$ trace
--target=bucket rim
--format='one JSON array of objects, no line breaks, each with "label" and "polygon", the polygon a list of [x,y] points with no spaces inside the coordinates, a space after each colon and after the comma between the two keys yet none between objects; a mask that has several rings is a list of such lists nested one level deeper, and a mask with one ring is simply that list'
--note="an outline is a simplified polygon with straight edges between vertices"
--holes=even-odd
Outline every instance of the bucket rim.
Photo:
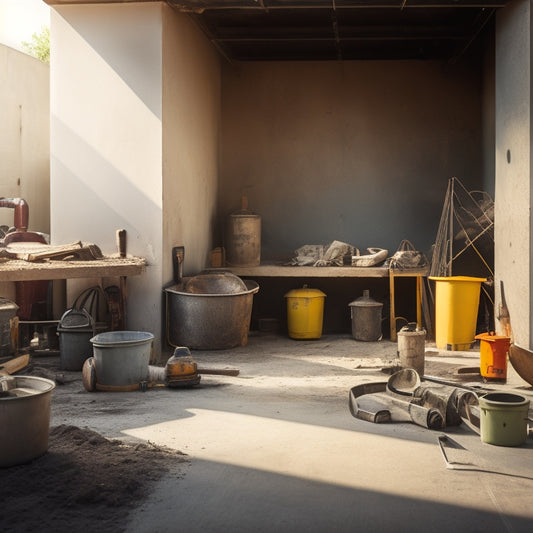
[{"label": "bucket rim", "polygon": [[487,278],[474,277],[464,276],[452,276],[446,277],[432,276],[427,277],[429,280],[440,281],[455,282],[453,281],[460,282],[478,282],[482,283],[487,281]]},{"label": "bucket rim", "polygon": [[56,387],[56,383],[50,379],[39,376],[19,375],[15,375],[11,376],[7,375],[8,376],[1,376],[0,379],[5,378],[14,378],[18,381],[19,379],[32,381],[46,384],[48,387],[43,390],[31,389],[35,391],[34,392],[25,396],[5,396],[0,398],[0,401],[29,401],[35,397],[51,393]]},{"label": "bucket rim", "polygon": [[475,339],[480,340],[488,341],[489,342],[506,341],[510,342],[510,338],[509,336],[501,335],[494,335],[488,332],[486,333],[482,333],[475,336]]},{"label": "bucket rim", "polygon": [[[93,346],[100,347],[129,346],[147,343],[153,341],[155,337],[152,333],[143,331],[125,330],[121,330],[119,331],[109,331],[100,333],[89,339]],[[138,334],[138,338],[125,339],[115,338],[124,333],[133,333]]]},{"label": "bucket rim", "polygon": [[[520,407],[529,405],[530,399],[516,393],[498,392],[494,392],[479,397],[479,403],[480,407],[487,408],[494,407],[492,408],[505,407]],[[502,398],[510,398],[507,401]],[[501,399],[496,399],[497,396]]]}]

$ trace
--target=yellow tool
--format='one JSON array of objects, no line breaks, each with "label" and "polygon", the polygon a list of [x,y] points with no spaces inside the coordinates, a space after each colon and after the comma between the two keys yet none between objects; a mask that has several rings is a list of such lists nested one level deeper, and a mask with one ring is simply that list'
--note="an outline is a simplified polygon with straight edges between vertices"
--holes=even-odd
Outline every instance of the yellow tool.
[{"label": "yellow tool", "polygon": [[197,362],[193,359],[189,350],[187,347],[177,347],[172,355],[167,362],[166,367],[166,376],[165,380],[168,387],[187,387],[199,384],[201,378],[200,374],[222,375],[235,376],[239,375],[239,369],[225,369],[199,368]]}]

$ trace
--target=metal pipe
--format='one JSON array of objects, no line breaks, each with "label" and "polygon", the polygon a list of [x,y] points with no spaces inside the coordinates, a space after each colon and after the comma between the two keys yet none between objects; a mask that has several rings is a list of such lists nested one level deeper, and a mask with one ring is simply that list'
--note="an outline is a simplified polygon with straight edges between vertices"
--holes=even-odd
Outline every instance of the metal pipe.
[{"label": "metal pipe", "polygon": [[6,198],[2,197],[0,200],[0,207],[14,208],[14,226],[17,232],[23,232],[27,231],[28,226],[29,214],[29,207],[27,203],[24,199],[20,198]]}]

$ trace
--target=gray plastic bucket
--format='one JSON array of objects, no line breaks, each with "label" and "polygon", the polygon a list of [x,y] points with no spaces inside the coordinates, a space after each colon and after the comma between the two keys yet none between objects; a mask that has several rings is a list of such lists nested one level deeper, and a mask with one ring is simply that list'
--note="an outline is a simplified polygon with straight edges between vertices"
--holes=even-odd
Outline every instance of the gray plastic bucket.
[{"label": "gray plastic bucket", "polygon": [[90,339],[93,347],[97,383],[101,385],[116,386],[124,386],[137,384],[148,379],[148,369],[152,342],[155,336],[149,332],[131,331],[113,331],[99,334]]},{"label": "gray plastic bucket", "polygon": [[84,363],[86,359],[92,356],[92,348],[90,340],[96,333],[95,324],[90,314],[84,309],[68,309],[62,316],[59,324],[57,330],[59,336],[60,352],[60,365],[62,369],[72,371],[81,371]]},{"label": "gray plastic bucket", "polygon": [[5,376],[0,379],[0,425],[3,436],[0,440],[0,467],[7,467],[26,463],[44,454],[48,448],[51,396],[56,384],[52,381],[44,378],[30,376]]}]

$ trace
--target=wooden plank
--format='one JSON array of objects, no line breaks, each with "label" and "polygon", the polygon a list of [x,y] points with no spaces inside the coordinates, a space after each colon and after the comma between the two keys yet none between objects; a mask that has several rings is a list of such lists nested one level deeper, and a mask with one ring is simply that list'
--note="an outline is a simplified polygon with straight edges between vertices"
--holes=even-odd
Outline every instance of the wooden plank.
[{"label": "wooden plank", "polygon": [[223,268],[239,276],[262,277],[316,277],[327,278],[331,277],[336,278],[385,278],[389,276],[389,269],[385,267],[354,267],[348,266],[332,267],[292,266],[270,265],[261,265],[254,267],[242,267],[230,266]]},{"label": "wooden plank", "polygon": [[240,276],[261,277],[324,277],[353,278],[387,278],[391,272],[394,277],[407,277],[426,276],[428,273],[428,268],[398,270],[385,267],[354,267],[350,266],[328,267],[296,266],[289,266],[265,264],[253,267],[225,266],[222,270],[228,270],[235,274]]},{"label": "wooden plank", "polygon": [[14,373],[26,367],[29,363],[30,358],[29,354],[25,354],[14,358],[6,362],[0,366],[0,375],[9,375]]},{"label": "wooden plank", "polygon": [[0,261],[0,282],[64,279],[114,277],[139,275],[146,271],[146,263],[144,259],[135,257],[122,258],[112,257],[106,257],[100,260],[86,261],[48,261],[40,263],[34,263],[12,260]]}]

